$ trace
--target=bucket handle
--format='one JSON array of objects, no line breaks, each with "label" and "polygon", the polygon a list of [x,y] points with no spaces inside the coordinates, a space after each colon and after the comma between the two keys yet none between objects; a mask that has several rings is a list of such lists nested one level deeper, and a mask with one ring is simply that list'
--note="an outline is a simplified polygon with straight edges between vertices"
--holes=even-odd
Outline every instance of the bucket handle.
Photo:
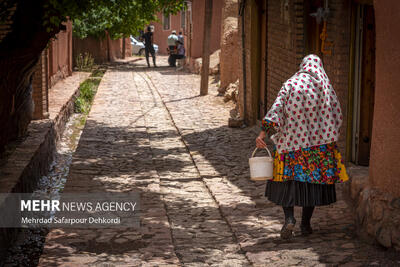
[{"label": "bucket handle", "polygon": [[[272,156],[268,148],[269,147],[265,147],[265,148],[267,151],[270,157],[272,158]],[[257,149],[257,146],[253,152],[251,157],[253,158],[258,148]]]}]

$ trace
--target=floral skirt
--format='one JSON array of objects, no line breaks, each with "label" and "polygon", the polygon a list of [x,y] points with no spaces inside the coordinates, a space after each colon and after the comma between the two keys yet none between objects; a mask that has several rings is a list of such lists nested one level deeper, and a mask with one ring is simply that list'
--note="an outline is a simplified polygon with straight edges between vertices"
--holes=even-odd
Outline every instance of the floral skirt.
[{"label": "floral skirt", "polygon": [[286,206],[314,206],[327,205],[336,202],[336,198],[335,183],[341,183],[349,180],[342,158],[335,142],[308,148],[304,148],[294,151],[280,154],[274,149],[274,166],[273,179],[268,181],[266,186],[265,195],[269,200],[279,205]]},{"label": "floral skirt", "polygon": [[306,182],[318,184],[331,184],[344,182],[349,179],[340,153],[335,142],[331,143],[307,148],[303,148],[295,151],[279,154],[274,148],[274,166],[273,181],[281,182],[291,180],[302,182]]}]

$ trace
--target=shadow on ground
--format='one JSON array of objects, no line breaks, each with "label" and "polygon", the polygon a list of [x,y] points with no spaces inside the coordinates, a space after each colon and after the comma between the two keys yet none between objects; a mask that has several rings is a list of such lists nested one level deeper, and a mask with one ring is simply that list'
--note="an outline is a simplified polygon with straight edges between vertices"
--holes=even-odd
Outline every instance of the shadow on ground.
[{"label": "shadow on ground", "polygon": [[[364,244],[354,237],[354,227],[351,213],[343,200],[334,205],[317,209],[313,220],[315,232],[310,238],[296,237],[290,241],[282,241],[279,237],[279,231],[283,218],[280,208],[265,200],[263,196],[265,184],[249,182],[247,161],[249,156],[249,148],[254,146],[255,128],[233,129],[223,126],[206,129],[200,129],[194,124],[183,129],[177,124],[180,129],[196,164],[200,166],[205,163],[211,166],[210,172],[204,171],[199,167],[201,178],[195,176],[163,178],[163,183],[171,182],[172,186],[186,191],[185,184],[204,180],[220,203],[220,207],[199,205],[198,201],[190,201],[186,198],[162,196],[157,186],[164,174],[183,172],[190,162],[180,159],[187,157],[188,150],[177,147],[162,149],[150,147],[149,139],[156,138],[168,139],[179,137],[176,131],[165,131],[150,133],[143,127],[113,127],[89,119],[86,124],[73,161],[65,192],[78,192],[135,191],[141,193],[141,229],[57,229],[50,234],[45,257],[46,266],[56,266],[72,255],[82,257],[83,263],[94,264],[109,262],[116,264],[129,260],[132,265],[153,257],[168,259],[173,257],[173,248],[166,214],[163,210],[165,206],[170,207],[168,213],[178,216],[173,222],[175,238],[187,239],[187,246],[174,246],[180,259],[184,258],[183,253],[196,255],[195,260],[199,264],[214,256],[215,250],[224,251],[236,237],[241,244],[242,248],[251,259],[260,262],[268,262],[275,257],[276,267],[283,262],[295,265],[319,262],[329,264],[339,264],[354,261],[364,265],[380,261],[385,253],[382,249]],[[148,70],[140,61],[133,64],[127,63],[112,64],[110,71],[125,71],[146,72],[148,76],[154,71],[168,78],[187,74],[164,67]],[[192,93],[185,93],[174,99],[165,98],[165,103],[177,104],[184,102],[188,105],[197,105],[189,101],[195,100],[201,103],[202,98]],[[221,232],[219,228],[213,226],[213,221],[220,212],[229,223],[237,237]],[[250,198],[250,202],[225,200],[218,190],[219,185],[228,186],[233,192],[224,192],[232,197],[243,195]],[[387,265],[400,259],[388,253]],[[206,116],[200,112],[197,116]],[[198,247],[204,248],[199,252]]]}]

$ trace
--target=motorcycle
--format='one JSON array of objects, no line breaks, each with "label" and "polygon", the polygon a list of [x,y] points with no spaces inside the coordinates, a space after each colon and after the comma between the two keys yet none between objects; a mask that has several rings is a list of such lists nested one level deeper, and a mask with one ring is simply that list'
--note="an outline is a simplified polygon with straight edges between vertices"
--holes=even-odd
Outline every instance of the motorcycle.
[{"label": "motorcycle", "polygon": [[168,58],[168,62],[169,66],[175,67],[176,65],[176,57],[175,59],[174,55],[177,55],[177,46],[174,46],[173,50],[168,47],[167,46],[167,51],[169,56]]}]

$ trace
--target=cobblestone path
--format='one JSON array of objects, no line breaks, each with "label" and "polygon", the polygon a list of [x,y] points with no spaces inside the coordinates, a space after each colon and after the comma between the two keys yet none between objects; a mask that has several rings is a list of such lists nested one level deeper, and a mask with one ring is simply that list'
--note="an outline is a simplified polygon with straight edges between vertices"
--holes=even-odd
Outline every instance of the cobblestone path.
[{"label": "cobblestone path", "polygon": [[[167,67],[146,69],[143,60],[132,64],[126,63],[116,64],[106,73],[100,85],[77,150],[74,155],[69,178],[65,187],[66,192],[138,191],[141,195],[141,229],[53,229],[47,237],[44,252],[40,260],[39,266],[277,266],[400,266],[400,258],[396,254],[362,242],[355,238],[351,211],[341,196],[341,188],[338,187],[338,202],[333,205],[316,209],[312,222],[315,233],[307,238],[296,236],[292,241],[281,241],[278,234],[284,218],[281,208],[270,203],[263,197],[265,182],[253,182],[248,179],[248,158],[253,147],[258,128],[232,129],[226,126],[232,104],[225,104],[212,87],[208,96],[199,97],[199,77]],[[164,57],[158,65],[167,65]],[[296,215],[298,219],[300,210],[296,208]]]}]

